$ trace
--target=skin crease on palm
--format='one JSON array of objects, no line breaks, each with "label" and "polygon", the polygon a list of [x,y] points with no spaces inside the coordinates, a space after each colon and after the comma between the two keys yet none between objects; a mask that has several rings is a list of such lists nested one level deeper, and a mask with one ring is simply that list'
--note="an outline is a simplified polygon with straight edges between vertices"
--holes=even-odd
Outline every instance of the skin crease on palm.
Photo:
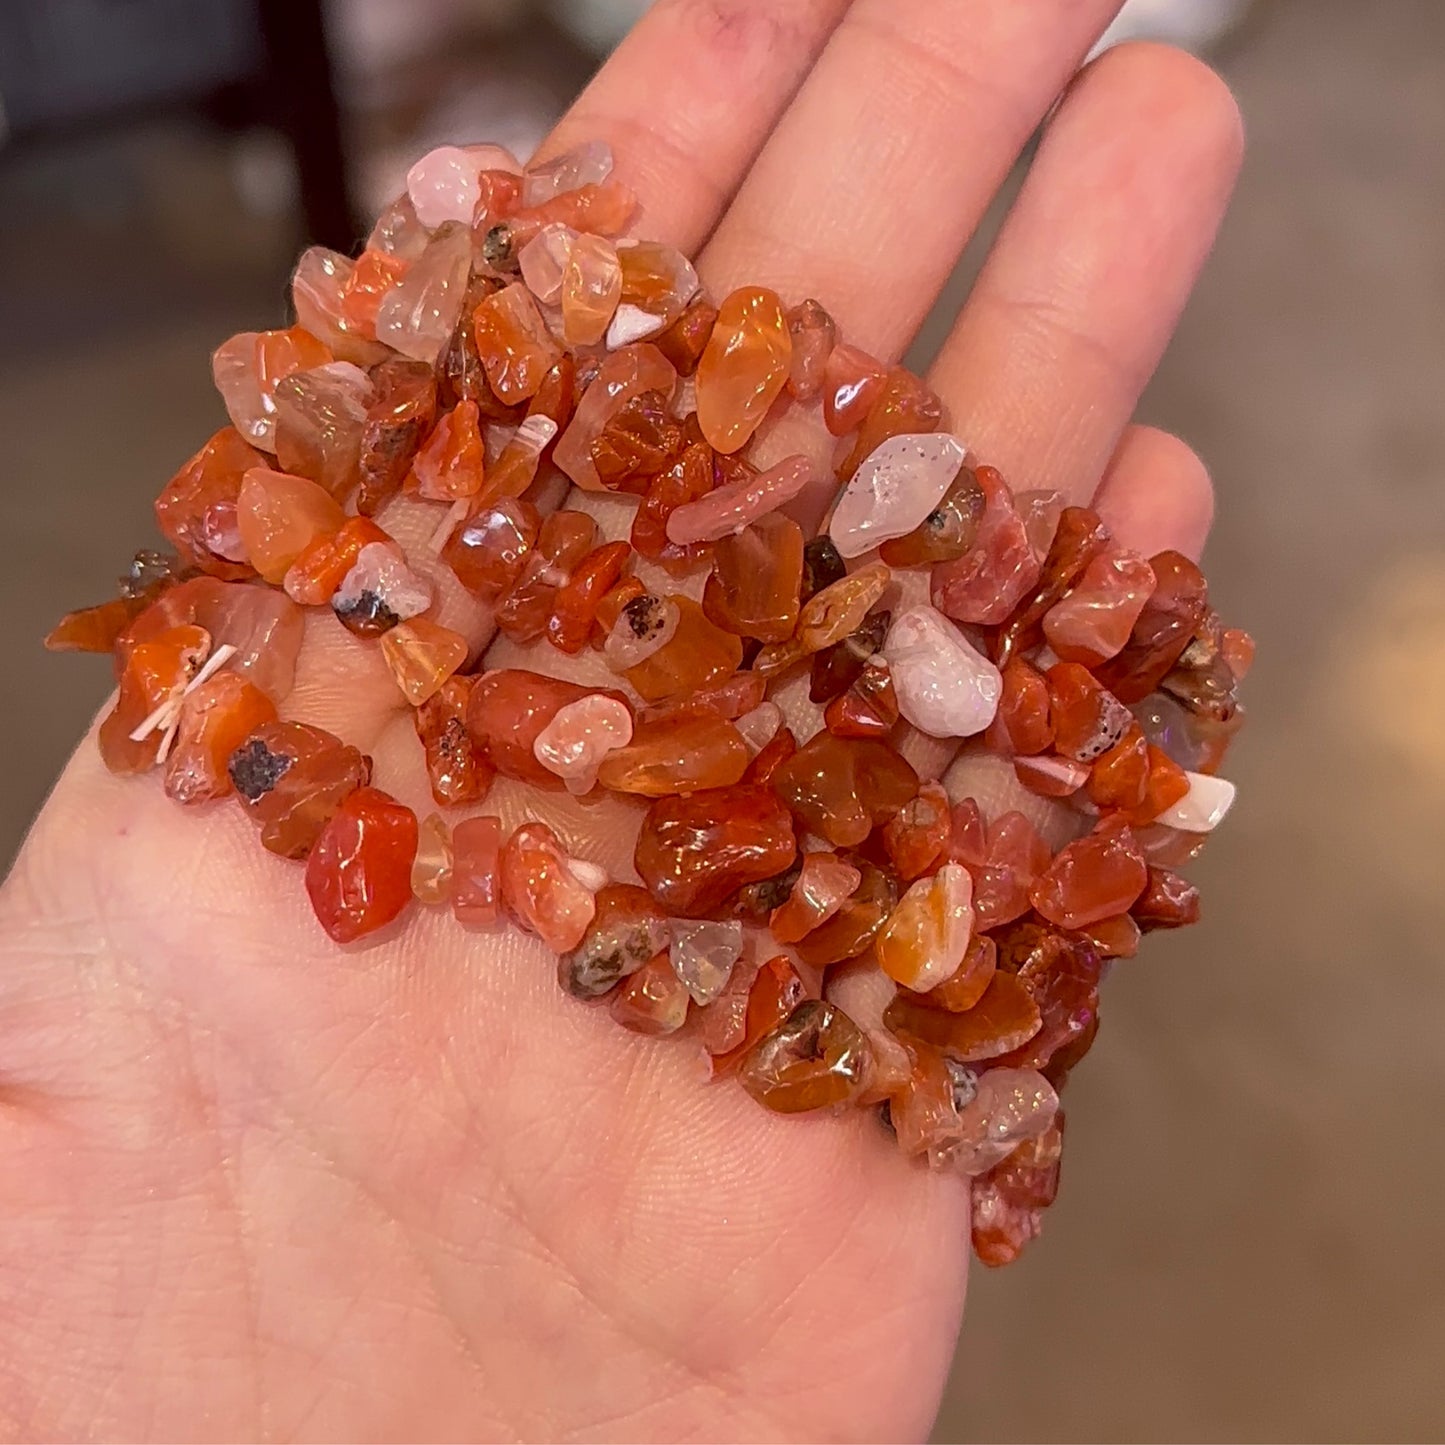
[{"label": "skin crease on palm", "polygon": [[[367,946],[338,950],[314,925],[296,867],[265,853],[237,807],[178,811],[153,779],[113,779],[87,744],[66,769],[0,895],[0,1326],[0,1425],[10,1436],[144,1438],[914,1438],[929,1431],[963,1314],[968,1244],[967,1185],[905,1162],[872,1116],[780,1118],[735,1087],[709,1087],[690,1048],[636,1037],[560,993],[548,951],[518,932],[476,936],[423,909]],[[1074,74],[1117,6],[1089,0],[660,0],[562,121],[545,150],[606,138],[643,208],[635,230],[693,252],[713,296],[748,281],[824,302],[846,338],[885,358],[901,355],[1029,135],[1049,116],[1022,192],[930,376],[962,438],[1020,487],[1056,487],[1096,506],[1127,546],[1200,552],[1212,512],[1208,475],[1182,442],[1128,422],[1213,239],[1241,154],[1240,120],[1224,85],[1197,61],[1157,46],[1123,46]],[[375,754],[377,782],[423,812],[430,806],[411,723],[375,651],[314,615],[289,713],[332,728]],[[501,782],[484,810],[551,817],[580,856],[625,867],[637,811],[524,793]],[[488,621],[452,586],[442,616],[483,644]],[[413,503],[382,520],[413,544],[435,523]],[[588,499],[606,530],[625,535],[621,502]],[[910,755],[937,775],[949,767],[945,749],[916,742]],[[488,665],[530,660],[497,641]]]}]

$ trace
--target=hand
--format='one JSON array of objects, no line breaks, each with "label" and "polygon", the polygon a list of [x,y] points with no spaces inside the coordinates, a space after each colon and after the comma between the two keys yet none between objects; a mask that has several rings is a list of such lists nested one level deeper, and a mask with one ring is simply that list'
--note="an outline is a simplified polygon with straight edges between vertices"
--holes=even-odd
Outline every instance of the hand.
[{"label": "hand", "polygon": [[[558,992],[552,958],[534,937],[471,935],[424,909],[372,947],[338,950],[312,920],[297,867],[267,854],[234,804],[180,811],[152,779],[113,779],[87,744],[68,766],[0,896],[0,1209],[8,1239],[0,1274],[0,1423],[24,1436],[432,1438],[907,1438],[930,1428],[962,1315],[968,1244],[965,1182],[905,1163],[872,1116],[777,1118],[733,1087],[707,1087],[687,1047],[632,1036]],[[545,150],[606,138],[643,207],[636,231],[688,250],[714,298],[745,281],[824,302],[848,340],[889,359],[906,348],[1022,146],[1064,89],[1005,227],[930,374],[962,438],[1020,487],[1052,487],[1094,503],[1127,546],[1199,552],[1212,514],[1207,473],[1181,441],[1128,422],[1207,252],[1240,156],[1240,121],[1221,82],[1184,54],[1137,44],[1112,51],[1069,81],[1117,4],[1092,0],[661,0],[565,116]],[[291,711],[374,753],[378,783],[425,813],[430,806],[409,716],[375,654],[326,617],[312,616]],[[630,855],[633,810],[587,810],[560,800],[558,827],[579,854],[610,864]],[[403,540],[419,538],[436,516],[412,502],[385,519]],[[514,819],[539,799],[501,784],[485,806]],[[452,590],[446,616],[481,641],[487,623]],[[497,642],[488,664],[519,661],[519,648]]]}]

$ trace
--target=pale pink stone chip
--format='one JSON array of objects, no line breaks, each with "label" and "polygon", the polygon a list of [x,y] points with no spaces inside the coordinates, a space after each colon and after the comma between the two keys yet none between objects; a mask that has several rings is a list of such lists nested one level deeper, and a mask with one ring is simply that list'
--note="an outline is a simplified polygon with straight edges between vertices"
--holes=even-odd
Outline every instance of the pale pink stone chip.
[{"label": "pale pink stone chip", "polygon": [[968,1176],[980,1175],[1001,1162],[1021,1144],[1044,1133],[1056,1117],[1059,1105],[1058,1095],[1044,1076],[1035,1070],[1003,1067],[988,1070],[978,1076],[976,1094],[959,1112],[959,1139],[947,1149],[947,1160]]},{"label": "pale pink stone chip", "polygon": [[601,762],[608,753],[627,744],[631,740],[633,729],[632,714],[626,705],[617,699],[594,694],[562,707],[536,737],[533,746],[534,756],[541,765],[563,780],[570,792],[580,795],[589,791],[594,786]]},{"label": "pale pink stone chip", "polygon": [[559,304],[562,294],[564,276],[577,234],[572,228],[562,223],[552,223],[544,227],[517,252],[522,278],[537,300],[547,305]]},{"label": "pale pink stone chip", "polygon": [[412,165],[407,174],[407,192],[419,221],[430,229],[435,229],[447,221],[456,221],[470,227],[480,194],[479,174],[482,167],[478,160],[460,147],[443,146],[431,150]]},{"label": "pale pink stone chip", "polygon": [[385,293],[377,309],[376,338],[407,357],[435,365],[455,332],[463,304],[471,263],[471,233],[464,225],[445,224],[398,282]]},{"label": "pale pink stone chip", "polygon": [[539,165],[529,164],[523,174],[522,203],[524,207],[538,206],[561,194],[589,184],[601,184],[611,174],[614,162],[612,150],[605,141],[592,140]]},{"label": "pale pink stone chip", "polygon": [[671,920],[668,925],[672,940],[669,955],[675,973],[698,1005],[706,1005],[718,997],[726,986],[743,950],[743,929],[741,921],[733,920],[724,922]]},{"label": "pale pink stone chip", "polygon": [[333,597],[331,605],[339,615],[370,606],[368,599],[374,599],[401,622],[420,615],[429,609],[434,599],[434,593],[430,583],[411,569],[400,549],[390,542],[376,542],[363,547]]},{"label": "pale pink stone chip", "polygon": [[696,501],[677,507],[667,518],[667,537],[673,544],[684,545],[717,540],[740,531],[761,517],[781,508],[800,494],[814,475],[812,463],[803,455],[788,457],[765,472],[724,484]]},{"label": "pale pink stone chip", "polygon": [[1157,818],[1157,824],[1190,833],[1203,833],[1212,831],[1224,818],[1232,806],[1236,795],[1236,786],[1228,780],[1212,775],[1186,771],[1190,791]]},{"label": "pale pink stone chip", "polygon": [[970,645],[961,632],[933,607],[922,605],[904,611],[894,619],[881,651],[889,665],[901,713],[914,726],[934,737],[968,737],[984,731],[995,716],[1002,691],[1002,678],[998,669]]},{"label": "pale pink stone chip", "polygon": [[961,441],[950,433],[902,434],[888,438],[864,459],[841,493],[827,531],[844,558],[855,557],[890,539],[903,536],[915,530],[935,509],[964,465],[966,450]]}]

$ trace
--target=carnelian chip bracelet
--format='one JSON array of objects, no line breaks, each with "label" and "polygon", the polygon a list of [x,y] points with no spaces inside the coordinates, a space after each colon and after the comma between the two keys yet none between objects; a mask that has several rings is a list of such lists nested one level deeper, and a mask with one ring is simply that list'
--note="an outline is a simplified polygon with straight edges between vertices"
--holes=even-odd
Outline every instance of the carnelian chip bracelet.
[{"label": "carnelian chip bracelet", "polygon": [[[446,909],[468,930],[518,925],[556,950],[561,987],[644,1035],[686,1032],[758,1102],[780,1113],[875,1105],[904,1151],[972,1178],[974,1249],[990,1265],[1014,1259],[1057,1191],[1063,1122],[1058,1093],[1095,1038],[1102,975],[1149,931],[1194,922],[1199,894],[1178,873],[1233,800],[1217,768],[1242,719],[1235,693],[1254,652],[1248,634],[1221,626],[1197,565],[1176,551],[1145,558],[1118,544],[1097,514],[1046,491],[1015,492],[947,430],[941,400],[917,377],[847,344],[818,300],[791,306],[760,285],[709,300],[689,260],[668,245],[622,238],[636,207],[596,142],[525,170],[498,146],[439,149],[418,162],[356,261],[317,247],[303,254],[292,283],[296,325],[233,337],[214,354],[213,374],[231,420],[163,488],[155,515],[172,553],[140,552],[114,600],[66,616],[46,641],[50,648],[113,653],[119,692],[98,733],[105,765],[120,775],[159,770],[167,793],[187,806],[234,798],[271,852],[299,861],[319,924],[339,944],[371,935],[417,904]],[[336,735],[285,716],[306,608],[322,609],[379,650],[414,721],[437,809],[424,818],[371,784],[371,760]],[[629,798],[639,827],[632,875],[613,879],[540,819],[509,830],[484,805],[498,774],[547,794]],[[509,639],[534,646],[535,668],[492,668],[433,612],[447,570]],[[1012,768],[1016,807],[1001,811],[918,773],[908,757],[943,759],[959,750],[951,780]],[[589,492],[633,497],[629,540],[608,540],[586,507]],[[431,540],[404,551],[387,522],[431,507]],[[615,681],[603,689],[564,680],[572,659],[590,651]],[[783,456],[759,434],[779,417],[804,451]],[[563,477],[585,496],[549,510]],[[827,516],[811,539],[797,518]]]}]

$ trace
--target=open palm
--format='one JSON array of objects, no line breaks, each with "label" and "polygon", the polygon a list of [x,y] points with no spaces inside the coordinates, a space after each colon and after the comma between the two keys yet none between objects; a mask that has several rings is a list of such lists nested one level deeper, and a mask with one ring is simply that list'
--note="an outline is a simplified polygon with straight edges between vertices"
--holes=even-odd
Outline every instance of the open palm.
[{"label": "open palm", "polygon": [[[552,956],[535,937],[470,934],[424,910],[368,948],[337,949],[314,924],[295,867],[264,852],[233,804],[179,812],[150,780],[116,779],[85,746],[67,769],[0,896],[0,1206],[8,1239],[0,1264],[0,1428],[19,1436],[435,1438],[902,1438],[928,1430],[962,1316],[968,1239],[965,1182],[909,1165],[867,1114],[779,1119],[733,1087],[708,1087],[688,1049],[634,1037],[558,992]],[[1052,487],[1096,505],[1124,546],[1199,552],[1212,510],[1207,475],[1184,444],[1128,421],[1208,248],[1239,158],[1239,122],[1223,85],[1187,56],[1150,46],[1114,50],[1068,83],[1117,4],[1093,0],[661,0],[588,88],[545,149],[605,138],[643,207],[637,231],[687,250],[713,296],[747,281],[823,301],[849,340],[887,359],[905,350],[1018,152],[1067,85],[998,242],[929,377],[961,437],[1020,487]],[[427,787],[408,712],[376,656],[326,615],[311,615],[290,714],[330,728],[374,754],[377,784],[425,812]],[[540,809],[578,855],[624,870],[638,815],[618,799],[601,809],[500,781],[486,807],[513,822]],[[382,520],[404,544],[435,526],[423,503],[400,503]],[[485,642],[489,621],[454,586],[442,601],[446,620]],[[527,651],[498,640],[487,665],[527,665]],[[604,496],[586,501],[604,529],[626,527]]]}]

